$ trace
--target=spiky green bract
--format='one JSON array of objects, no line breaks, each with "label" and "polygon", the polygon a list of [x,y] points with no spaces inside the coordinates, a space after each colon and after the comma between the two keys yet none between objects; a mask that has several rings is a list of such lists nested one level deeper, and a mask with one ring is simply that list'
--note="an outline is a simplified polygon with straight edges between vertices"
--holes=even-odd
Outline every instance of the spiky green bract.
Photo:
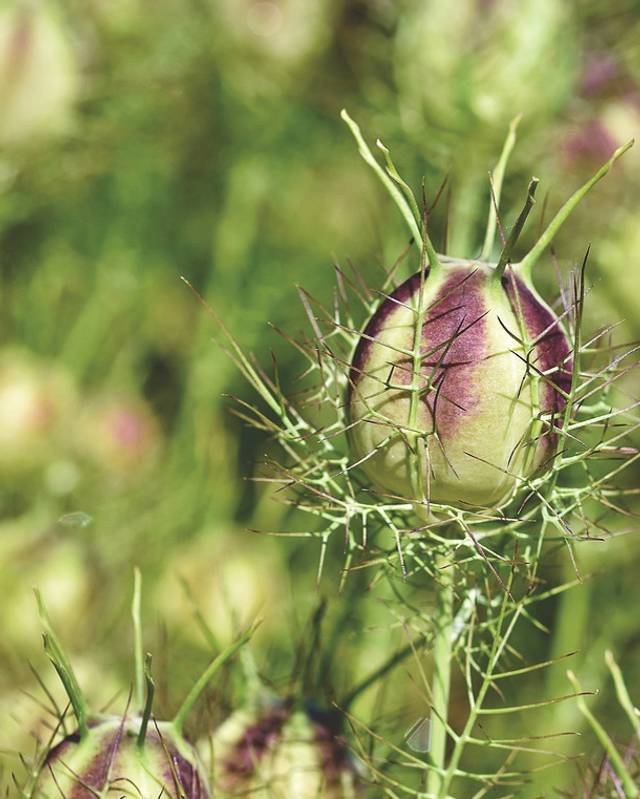
[{"label": "spiky green bract", "polygon": [[256,799],[354,799],[362,796],[363,787],[356,763],[341,733],[341,716],[308,702],[294,704],[290,701],[272,700],[259,706],[232,714],[215,732],[209,741],[203,741],[201,747],[204,759],[209,761],[213,795],[227,798],[250,795]]},{"label": "spiky green bract", "polygon": [[48,753],[33,790],[29,795],[33,799],[92,799],[101,796],[135,797],[139,799],[156,799],[161,795],[171,799],[207,799],[209,795],[202,767],[194,750],[177,732],[171,722],[152,722],[146,733],[144,746],[139,746],[138,741],[142,719],[138,717],[122,717],[113,716],[89,719],[89,734],[81,738],[76,732],[65,738]]},{"label": "spiky green bract", "polygon": [[[281,457],[267,460],[268,481],[280,488],[276,495],[296,509],[297,529],[272,532],[317,541],[321,576],[329,548],[346,553],[341,587],[354,570],[367,570],[373,586],[381,583],[419,585],[423,600],[417,605],[396,592],[397,602],[389,604],[389,618],[407,632],[409,646],[416,632],[433,644],[434,658],[416,658],[419,680],[419,700],[407,718],[405,730],[426,719],[437,729],[437,749],[428,756],[414,751],[400,739],[398,718],[371,724],[355,707],[344,711],[357,736],[368,744],[360,748],[382,796],[424,796],[439,799],[455,796],[516,796],[538,771],[566,760],[555,739],[575,733],[557,724],[556,704],[575,701],[575,692],[541,693],[524,702],[514,701],[514,684],[572,654],[563,650],[530,663],[517,646],[521,639],[549,634],[538,616],[551,613],[547,605],[582,581],[576,550],[615,536],[606,521],[611,511],[629,515],[628,502],[637,489],[624,487],[626,472],[640,457],[632,436],[640,425],[635,399],[620,403],[618,387],[637,363],[637,345],[612,343],[614,325],[586,332],[582,322],[586,294],[585,259],[562,288],[561,302],[548,307],[526,280],[526,287],[566,337],[572,366],[567,384],[555,388],[562,402],[556,412],[533,416],[541,394],[520,397],[529,406],[529,424],[539,424],[540,437],[554,444],[537,471],[502,469],[505,491],[513,480],[514,490],[509,502],[498,508],[418,499],[372,485],[366,462],[377,455],[376,449],[357,458],[350,444],[359,422],[349,415],[352,361],[367,322],[385,302],[398,314],[413,313],[413,300],[430,291],[429,280],[441,281],[446,270],[476,265],[481,297],[505,290],[487,263],[438,256],[436,268],[427,268],[424,246],[409,272],[417,272],[419,287],[409,303],[398,303],[398,270],[413,251],[413,241],[372,287],[357,268],[335,266],[337,288],[329,307],[299,290],[310,328],[302,341],[285,335],[305,365],[293,397],[283,391],[278,374],[259,368],[242,350],[228,330],[224,330],[237,366],[259,396],[255,405],[240,400],[238,415],[280,444]],[[491,305],[513,315],[507,353],[529,390],[546,385],[549,377],[539,363],[541,339],[518,330],[518,320],[527,316],[516,297],[506,305],[503,295]],[[387,172],[383,185],[399,190],[392,193],[412,231],[413,205],[403,186]],[[576,577],[553,582],[546,567],[566,551]],[[486,442],[499,451],[505,419],[495,416],[496,433],[481,431]],[[425,438],[418,427],[405,432],[405,446],[420,455],[416,443]],[[508,246],[503,278],[517,277],[522,270],[511,259]],[[410,375],[418,375],[422,351],[410,348]],[[453,725],[445,682],[449,676],[457,714]],[[358,143],[370,167],[373,157],[361,136]],[[412,391],[414,411],[420,412],[420,391]],[[388,424],[389,436],[378,443],[381,450],[398,428]],[[567,217],[563,211],[550,228],[552,234]],[[469,767],[471,762],[487,762],[487,769]],[[480,314],[469,315],[463,325],[471,325]],[[475,761],[468,751],[481,750]],[[497,391],[488,381],[483,389]]]}]

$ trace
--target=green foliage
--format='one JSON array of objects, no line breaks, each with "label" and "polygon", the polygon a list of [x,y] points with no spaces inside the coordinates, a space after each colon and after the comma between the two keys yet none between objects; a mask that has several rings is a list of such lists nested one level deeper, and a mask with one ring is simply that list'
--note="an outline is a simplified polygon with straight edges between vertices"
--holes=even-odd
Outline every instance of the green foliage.
[{"label": "green foliage", "polygon": [[[415,264],[422,237],[438,252],[497,259],[518,216],[532,168],[540,177],[537,203],[513,251],[516,258],[530,250],[566,197],[633,135],[638,126],[640,21],[634,3],[463,2],[457,15],[438,2],[323,2],[232,0],[86,0],[0,1],[0,455],[1,711],[3,778],[11,793],[24,756],[49,743],[67,703],[55,681],[41,675],[45,692],[25,663],[48,675],[31,588],[38,587],[69,650],[80,687],[93,708],[127,698],[132,676],[127,612],[132,564],[138,564],[147,586],[139,604],[153,656],[153,678],[139,653],[136,686],[140,696],[155,682],[154,708],[170,718],[196,679],[194,669],[263,615],[251,645],[255,662],[224,676],[209,708],[193,715],[190,732],[205,733],[246,700],[248,674],[284,695],[312,638],[307,621],[322,594],[334,595],[319,641],[317,675],[295,683],[343,709],[353,749],[369,767],[372,796],[424,796],[427,788],[453,797],[587,795],[604,751],[565,678],[569,667],[592,697],[585,704],[625,759],[629,704],[638,703],[637,604],[638,419],[634,340],[639,336],[637,151],[628,153],[559,234],[539,276],[546,298],[558,295],[552,262],[563,276],[559,309],[581,362],[553,472],[522,485],[519,500],[499,514],[442,509],[440,520],[416,520],[411,503],[375,496],[349,455],[344,399],[347,368],[363,321]],[[372,155],[405,211],[414,244],[395,208],[357,156],[339,113],[343,107],[380,140]],[[449,712],[436,756],[413,750],[403,736],[434,706]],[[37,7],[47,17],[24,40],[2,22],[4,13]],[[603,655],[616,651],[630,698],[618,711]],[[441,664],[450,651],[451,694],[433,698],[434,642]],[[518,147],[493,170],[510,121],[521,112]],[[26,86],[27,110],[9,120],[18,88]],[[453,614],[453,636],[443,641],[438,618]],[[425,237],[420,180],[432,207]],[[493,195],[501,210],[486,226]],[[576,268],[591,243],[587,271]]]}]

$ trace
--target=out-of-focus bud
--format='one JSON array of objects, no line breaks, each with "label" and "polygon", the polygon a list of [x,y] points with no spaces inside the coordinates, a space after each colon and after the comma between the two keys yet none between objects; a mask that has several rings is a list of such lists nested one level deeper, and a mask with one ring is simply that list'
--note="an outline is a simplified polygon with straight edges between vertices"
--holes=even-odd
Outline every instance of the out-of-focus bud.
[{"label": "out-of-focus bud", "polygon": [[53,363],[39,360],[28,354],[19,352],[5,352],[0,357],[0,469],[7,471],[41,465],[56,453],[56,449],[65,432],[64,427],[75,405],[75,390],[70,375]]},{"label": "out-of-focus bud", "polygon": [[361,796],[362,785],[358,766],[340,732],[340,716],[308,702],[298,706],[288,701],[274,701],[254,711],[239,711],[231,715],[216,731],[210,740],[204,739],[199,745],[204,761],[209,763],[214,795],[226,798],[250,795],[256,799],[271,799],[275,797],[295,797],[299,799],[348,799]]},{"label": "out-of-focus bud", "polygon": [[[640,128],[640,89],[635,79],[611,53],[600,53],[589,60],[584,67],[580,83],[580,99],[576,103],[577,113],[564,132],[561,148],[568,169],[574,169],[577,162],[585,162],[589,165],[602,160],[612,149],[637,136]],[[638,165],[639,153],[632,151],[626,161],[626,168],[633,168]]]},{"label": "out-of-focus bud", "polygon": [[29,0],[14,0],[0,14],[0,131],[0,144],[10,145],[23,143],[28,140],[62,132],[69,126],[78,89],[78,77],[70,44],[55,15],[48,7],[48,3]]},{"label": "out-of-focus bud", "polygon": [[201,642],[201,634],[195,624],[185,625],[183,620],[191,615],[190,601],[178,578],[185,580],[193,600],[218,640],[228,640],[240,629],[252,622],[260,614],[265,620],[254,636],[254,644],[258,645],[262,637],[273,632],[273,625],[283,621],[287,599],[286,584],[287,576],[269,541],[257,537],[249,539],[250,534],[241,530],[221,531],[213,530],[182,547],[167,569],[167,573],[158,582],[157,605],[168,625],[178,628],[181,634]]},{"label": "out-of-focus bud", "polygon": [[[59,681],[46,679],[42,674],[37,674],[46,687],[46,693],[36,679],[18,688],[13,687],[0,694],[0,717],[4,721],[0,727],[0,753],[5,754],[7,766],[12,766],[6,776],[10,777],[11,770],[15,770],[15,762],[20,754],[28,758],[37,752],[46,751],[60,722],[59,713],[68,705],[68,699]],[[119,693],[127,695],[128,686],[122,684],[112,672],[106,671],[91,657],[75,658],[76,675],[89,687],[87,698],[98,707],[105,707]],[[39,643],[35,637],[33,643]]]},{"label": "out-of-focus bud", "polygon": [[116,792],[120,795],[133,795],[147,798],[164,796],[168,799],[207,799],[209,795],[204,776],[195,751],[175,730],[172,722],[153,722],[147,730],[143,747],[138,740],[142,719],[138,717],[107,716],[89,719],[87,735],[82,736],[77,732],[66,737],[49,752],[32,795],[34,799],[57,799],[62,796],[84,799]]},{"label": "out-of-focus bud", "polygon": [[54,528],[49,532],[33,532],[33,522],[21,522],[10,521],[0,526],[0,580],[5,600],[0,607],[0,624],[6,644],[13,649],[24,653],[40,645],[40,626],[33,613],[33,586],[38,585],[55,613],[78,632],[83,628],[83,610],[89,606],[92,590],[92,575],[85,551],[76,537],[61,535]]},{"label": "out-of-focus bud", "polygon": [[139,397],[121,396],[103,396],[90,401],[82,408],[75,431],[75,441],[78,452],[108,474],[117,477],[128,477],[141,474],[155,462],[162,444],[159,424],[148,404]]},{"label": "out-of-focus bud", "polygon": [[286,65],[295,65],[321,48],[326,42],[330,33],[330,15],[333,4],[330,0],[320,0],[311,4],[303,0],[220,0],[219,7],[220,19],[237,45],[264,57]]},{"label": "out-of-focus bud", "polygon": [[526,123],[539,125],[570,98],[574,79],[576,57],[569,32],[571,24],[570,6],[551,0],[496,0],[489,2],[466,0],[456,3],[455,13],[440,0],[414,0],[400,17],[395,58],[396,76],[404,118],[409,127],[423,132],[425,120],[434,126],[440,140],[449,135],[457,137],[453,144],[474,142],[468,156],[475,155],[478,150],[493,149],[504,128],[516,112],[526,112]]}]

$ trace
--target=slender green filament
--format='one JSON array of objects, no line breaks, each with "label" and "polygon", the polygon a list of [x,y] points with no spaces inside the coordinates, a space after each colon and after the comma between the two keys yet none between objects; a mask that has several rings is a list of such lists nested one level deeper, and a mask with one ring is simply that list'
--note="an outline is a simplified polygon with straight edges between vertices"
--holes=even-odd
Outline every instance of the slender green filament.
[{"label": "slender green filament", "polygon": [[539,182],[539,178],[533,177],[530,182],[528,188],[525,203],[519,215],[503,248],[493,275],[494,280],[500,280],[505,270],[507,264],[511,262],[512,253],[523,228],[527,218],[535,202],[535,193]]},{"label": "slender green filament", "polygon": [[39,591],[35,590],[36,599],[41,622],[44,628],[43,639],[45,651],[59,676],[67,694],[77,720],[80,737],[84,738],[88,733],[87,719],[88,715],[88,708],[85,700],[70,663],[55,633],[43,600]]},{"label": "slender green filament", "polygon": [[215,658],[211,662],[194,685],[176,714],[173,721],[174,728],[178,734],[182,733],[185,721],[202,694],[211,680],[227,661],[231,659],[252,637],[260,622],[254,624],[234,642]]},{"label": "slender green filament", "polygon": [[518,115],[511,121],[506,139],[499,160],[491,175],[492,195],[492,201],[490,205],[486,231],[484,242],[480,257],[481,260],[488,260],[493,249],[497,225],[498,213],[502,187],[507,164],[516,142],[516,131],[522,115]]},{"label": "slender green filament", "polygon": [[530,279],[533,267],[537,262],[546,248],[550,245],[560,228],[580,202],[591,189],[598,182],[608,173],[615,162],[634,145],[633,139],[616,150],[608,161],[582,186],[567,200],[549,224],[534,246],[520,264],[524,275]]},{"label": "slender green filament", "polygon": [[141,749],[144,747],[148,725],[151,715],[155,690],[155,683],[151,675],[152,656],[148,652],[145,657],[144,666],[144,675],[146,686],[146,699],[142,717],[141,724],[137,740],[137,746]]}]

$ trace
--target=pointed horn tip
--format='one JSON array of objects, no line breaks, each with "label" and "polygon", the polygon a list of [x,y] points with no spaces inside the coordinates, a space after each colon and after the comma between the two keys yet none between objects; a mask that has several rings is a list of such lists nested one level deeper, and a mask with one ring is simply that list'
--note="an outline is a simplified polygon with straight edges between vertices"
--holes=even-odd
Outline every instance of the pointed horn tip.
[{"label": "pointed horn tip", "polygon": [[616,149],[612,156],[611,161],[612,162],[616,160],[634,146],[635,142],[635,138],[631,138],[628,142]]}]

